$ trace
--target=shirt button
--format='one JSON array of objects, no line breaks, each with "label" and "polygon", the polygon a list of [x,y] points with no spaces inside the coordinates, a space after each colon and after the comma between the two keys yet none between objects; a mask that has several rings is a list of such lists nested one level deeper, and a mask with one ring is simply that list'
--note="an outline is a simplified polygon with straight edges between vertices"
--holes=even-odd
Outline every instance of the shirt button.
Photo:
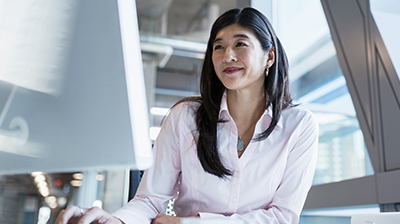
[{"label": "shirt button", "polygon": [[231,203],[235,203],[237,199],[236,198],[235,196],[234,199],[233,197],[231,201],[233,202]]}]

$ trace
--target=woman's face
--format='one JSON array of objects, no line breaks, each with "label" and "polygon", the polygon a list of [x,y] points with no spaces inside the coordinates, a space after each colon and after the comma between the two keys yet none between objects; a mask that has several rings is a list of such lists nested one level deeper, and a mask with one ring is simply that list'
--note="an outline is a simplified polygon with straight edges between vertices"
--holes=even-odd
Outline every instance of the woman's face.
[{"label": "woman's face", "polygon": [[242,27],[236,24],[234,24],[224,28],[217,33],[213,46],[212,60],[216,74],[223,84],[228,90],[243,90],[247,89],[251,90],[263,88],[266,68],[271,66],[274,61],[274,53],[272,49],[268,52],[263,50],[260,43],[251,30]]}]

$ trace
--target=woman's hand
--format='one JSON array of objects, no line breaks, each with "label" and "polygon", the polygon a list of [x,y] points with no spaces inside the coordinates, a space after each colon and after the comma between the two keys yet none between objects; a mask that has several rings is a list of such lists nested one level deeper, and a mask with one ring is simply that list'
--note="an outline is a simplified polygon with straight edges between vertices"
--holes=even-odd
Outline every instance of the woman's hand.
[{"label": "woman's hand", "polygon": [[152,220],[151,224],[180,224],[180,222],[181,218],[179,217],[172,216],[163,214],[159,214]]},{"label": "woman's hand", "polygon": [[89,209],[81,209],[80,207],[76,206],[69,206],[64,210],[62,210],[56,220],[55,224],[74,224],[79,222],[81,224],[88,224],[92,223],[105,224],[122,224],[122,222],[118,219],[105,211],[98,207],[93,207]]}]

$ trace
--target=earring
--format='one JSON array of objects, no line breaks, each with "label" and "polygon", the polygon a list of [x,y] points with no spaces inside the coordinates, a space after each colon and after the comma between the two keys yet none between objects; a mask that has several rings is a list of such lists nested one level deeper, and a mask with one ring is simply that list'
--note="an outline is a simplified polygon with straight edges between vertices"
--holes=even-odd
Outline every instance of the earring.
[{"label": "earring", "polygon": [[269,68],[270,67],[266,67],[265,74],[265,76],[268,76]]}]

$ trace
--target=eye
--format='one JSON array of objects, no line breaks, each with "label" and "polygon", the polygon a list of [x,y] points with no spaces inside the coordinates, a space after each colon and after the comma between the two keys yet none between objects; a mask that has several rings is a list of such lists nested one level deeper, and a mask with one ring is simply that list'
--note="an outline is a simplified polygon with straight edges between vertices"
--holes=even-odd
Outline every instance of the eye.
[{"label": "eye", "polygon": [[214,48],[214,50],[218,50],[223,48],[222,45],[215,45]]},{"label": "eye", "polygon": [[236,48],[237,47],[247,46],[248,45],[243,42],[239,42],[236,44]]}]

